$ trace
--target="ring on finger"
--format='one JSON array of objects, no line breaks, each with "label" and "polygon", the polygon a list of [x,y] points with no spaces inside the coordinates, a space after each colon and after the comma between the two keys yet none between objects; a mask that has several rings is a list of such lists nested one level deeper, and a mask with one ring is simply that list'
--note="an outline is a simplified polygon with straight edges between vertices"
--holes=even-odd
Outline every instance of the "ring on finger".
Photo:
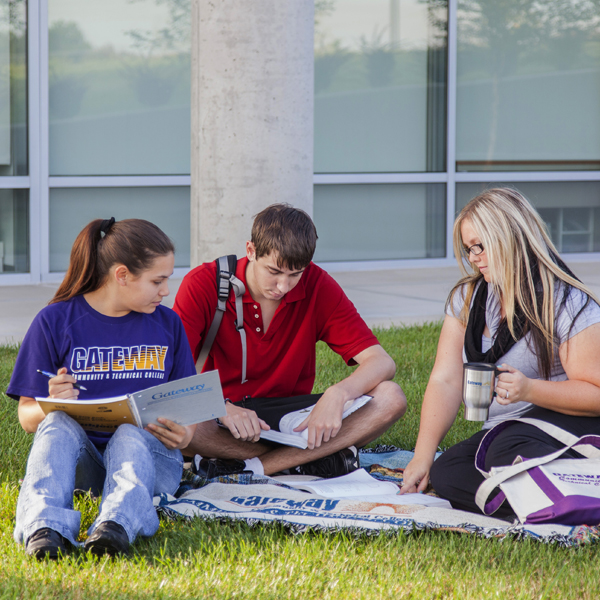
[{"label": "ring on finger", "polygon": [[505,399],[509,400],[507,399],[509,399],[509,392],[507,389]]}]

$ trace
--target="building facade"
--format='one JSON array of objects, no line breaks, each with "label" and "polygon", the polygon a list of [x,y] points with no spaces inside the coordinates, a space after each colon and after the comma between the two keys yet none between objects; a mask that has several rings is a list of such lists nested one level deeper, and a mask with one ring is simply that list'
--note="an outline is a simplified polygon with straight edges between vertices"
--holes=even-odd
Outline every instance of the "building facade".
[{"label": "building facade", "polygon": [[[314,217],[320,237],[315,259],[333,270],[452,263],[451,231],[455,213],[483,188],[497,184],[518,187],[541,213],[559,250],[573,259],[600,257],[600,7],[592,0],[502,0],[314,0]],[[176,241],[176,266],[182,274],[190,265],[190,0],[0,0],[0,285],[61,280],[76,233],[93,217],[143,217],[156,223]]]}]

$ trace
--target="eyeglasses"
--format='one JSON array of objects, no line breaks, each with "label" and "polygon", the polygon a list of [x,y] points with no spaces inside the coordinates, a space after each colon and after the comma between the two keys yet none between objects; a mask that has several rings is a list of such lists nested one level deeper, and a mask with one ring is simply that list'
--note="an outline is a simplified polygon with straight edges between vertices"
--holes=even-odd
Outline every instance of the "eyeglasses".
[{"label": "eyeglasses", "polygon": [[465,251],[469,256],[471,253],[476,256],[480,255],[484,250],[483,244],[479,243],[473,245],[469,247],[465,247]]}]

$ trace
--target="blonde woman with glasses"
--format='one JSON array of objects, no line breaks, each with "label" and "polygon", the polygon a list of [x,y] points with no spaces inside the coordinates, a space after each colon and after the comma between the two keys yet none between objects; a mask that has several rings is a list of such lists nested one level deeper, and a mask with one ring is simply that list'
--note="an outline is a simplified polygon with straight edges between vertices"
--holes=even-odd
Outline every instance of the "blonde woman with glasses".
[{"label": "blonde woman with glasses", "polygon": [[[484,478],[475,467],[474,458],[479,444],[488,429],[503,421],[524,416],[542,419],[580,436],[586,433],[600,434],[600,312],[599,301],[562,261],[550,239],[543,221],[526,199],[514,188],[489,189],[468,203],[456,219],[453,234],[455,253],[464,276],[450,293],[434,366],[424,397],[419,434],[413,459],[405,471],[402,493],[425,490],[430,479],[435,490],[456,508],[479,513],[474,494]],[[436,450],[455,420],[462,401],[463,362],[485,362],[498,365],[501,372],[496,379],[496,394],[482,431],[447,450],[434,462]],[[531,425],[518,423],[507,428],[494,439],[486,455],[486,467],[510,465],[517,456],[531,458],[548,454],[563,445]],[[515,515],[507,501],[493,515],[511,520]],[[572,449],[564,457],[582,457]]]}]

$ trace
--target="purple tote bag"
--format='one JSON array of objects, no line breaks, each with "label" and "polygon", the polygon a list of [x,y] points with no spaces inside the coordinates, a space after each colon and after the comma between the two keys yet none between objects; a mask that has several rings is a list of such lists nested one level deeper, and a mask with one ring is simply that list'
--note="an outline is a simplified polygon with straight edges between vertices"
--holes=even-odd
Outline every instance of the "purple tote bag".
[{"label": "purple tote bag", "polygon": [[[522,418],[503,422],[491,429],[481,441],[475,459],[475,465],[486,478],[477,491],[476,502],[484,514],[491,515],[507,499],[521,523],[533,524],[552,523],[571,525],[596,525],[600,523],[600,436],[590,435],[578,437],[558,427],[537,419]],[[516,422],[527,423],[536,427],[565,444],[565,447],[545,456],[531,459],[516,458],[513,465],[485,470],[485,455],[493,439],[502,431]],[[587,458],[570,458],[563,459],[559,457],[572,447]],[[490,497],[495,488],[501,489],[490,501]]]}]

